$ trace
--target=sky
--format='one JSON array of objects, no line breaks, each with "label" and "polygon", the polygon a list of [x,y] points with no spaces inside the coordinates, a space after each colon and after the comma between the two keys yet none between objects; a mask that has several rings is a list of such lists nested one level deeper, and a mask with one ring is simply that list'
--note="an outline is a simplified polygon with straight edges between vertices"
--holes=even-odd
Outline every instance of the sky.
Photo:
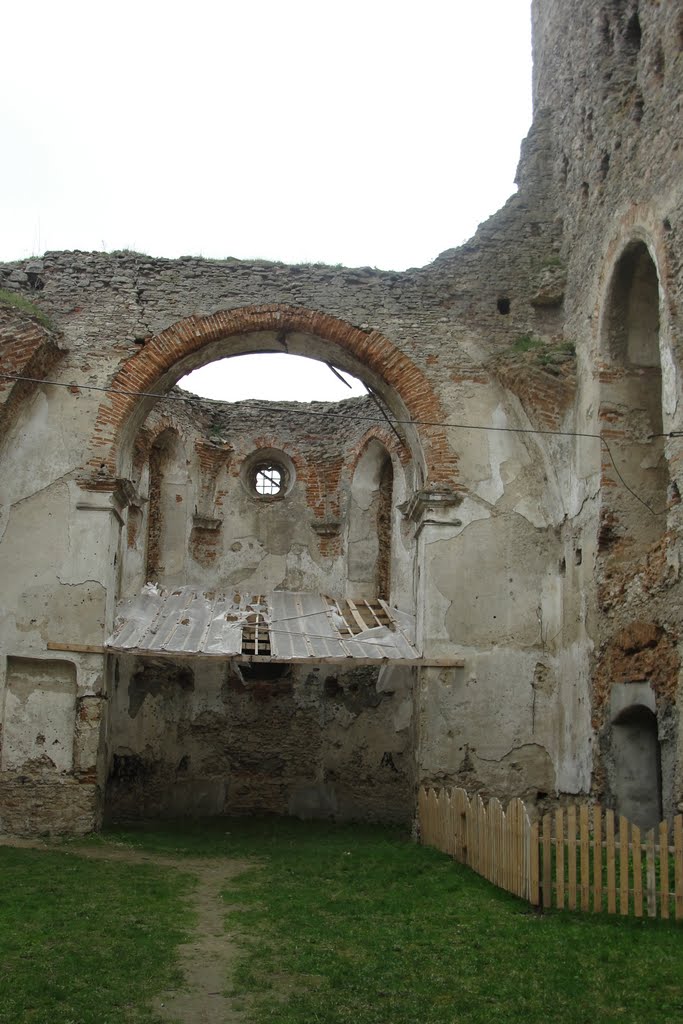
[{"label": "sky", "polygon": [[429,263],[442,251],[460,244],[512,194],[520,144],[531,122],[530,0],[345,0],[344,4],[307,0],[244,2],[121,0],[114,6],[71,0],[31,2],[4,8],[0,95],[4,150],[0,162],[0,260],[8,261],[59,249],[108,250],[131,249],[153,255],[259,258],[400,270]]}]

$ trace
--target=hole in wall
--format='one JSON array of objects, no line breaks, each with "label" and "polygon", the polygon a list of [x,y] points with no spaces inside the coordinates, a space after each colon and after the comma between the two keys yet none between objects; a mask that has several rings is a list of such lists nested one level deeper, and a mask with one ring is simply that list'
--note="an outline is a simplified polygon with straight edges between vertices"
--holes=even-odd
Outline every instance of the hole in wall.
[{"label": "hole in wall", "polygon": [[510,313],[511,304],[510,299],[506,297],[502,297],[497,300],[497,309],[500,315],[506,315]]},{"label": "hole in wall", "polygon": [[566,185],[568,178],[569,169],[570,163],[568,156],[565,154],[563,154],[562,159],[561,169],[561,173],[562,183]]},{"label": "hole in wall", "polygon": [[275,681],[287,678],[290,674],[291,666],[287,664],[263,662],[263,663],[252,662],[250,663],[239,663],[239,670],[242,677],[245,682],[268,682]]},{"label": "hole in wall", "polygon": [[624,36],[627,47],[633,53],[637,53],[641,47],[642,39],[642,30],[639,18],[638,13],[634,12],[627,24]]},{"label": "hole in wall", "polygon": [[582,563],[582,548],[576,548],[574,556],[574,564],[579,567]]}]

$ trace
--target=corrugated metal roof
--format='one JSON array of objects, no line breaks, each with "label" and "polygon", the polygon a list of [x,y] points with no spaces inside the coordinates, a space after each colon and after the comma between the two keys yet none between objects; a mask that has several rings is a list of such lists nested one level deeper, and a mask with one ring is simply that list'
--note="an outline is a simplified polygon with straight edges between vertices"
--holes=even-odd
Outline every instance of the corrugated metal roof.
[{"label": "corrugated metal roof", "polygon": [[267,595],[203,592],[191,587],[179,587],[167,590],[148,583],[140,594],[118,606],[115,630],[105,645],[112,651],[145,654],[169,654],[246,659],[257,658],[285,662],[295,660],[413,660],[419,656],[413,642],[414,622],[411,616],[390,607],[383,601],[338,602],[319,593],[278,591]]}]

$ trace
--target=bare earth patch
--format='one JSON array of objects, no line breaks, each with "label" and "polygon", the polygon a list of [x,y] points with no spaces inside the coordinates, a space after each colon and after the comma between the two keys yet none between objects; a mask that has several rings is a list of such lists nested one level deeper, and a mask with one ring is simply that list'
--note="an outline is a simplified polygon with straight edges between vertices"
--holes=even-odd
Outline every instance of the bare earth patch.
[{"label": "bare earth patch", "polygon": [[198,884],[192,895],[192,909],[198,917],[192,937],[178,948],[179,965],[186,983],[182,989],[162,992],[153,1002],[153,1009],[170,1024],[244,1024],[245,1016],[225,993],[238,952],[235,937],[225,930],[226,906],[221,895],[228,881],[253,865],[248,861],[218,858],[180,858],[151,854],[121,845],[105,845],[94,847],[60,847],[45,841],[0,837],[0,844],[25,848],[59,850],[91,859],[116,861],[134,864],[150,864],[178,870],[196,876]]}]

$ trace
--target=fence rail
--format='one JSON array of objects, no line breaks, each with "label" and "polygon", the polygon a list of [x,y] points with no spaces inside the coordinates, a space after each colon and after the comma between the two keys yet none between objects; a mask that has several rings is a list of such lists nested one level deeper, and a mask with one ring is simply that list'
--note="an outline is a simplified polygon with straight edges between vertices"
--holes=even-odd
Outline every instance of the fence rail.
[{"label": "fence rail", "polygon": [[446,852],[496,885],[529,901],[533,905],[595,912],[604,911],[639,917],[646,916],[683,920],[683,815],[677,815],[671,824],[665,821],[643,834],[637,826],[598,805],[573,805],[547,814],[532,825],[523,802],[515,798],[505,810],[495,797],[486,806],[478,794],[470,799],[464,790],[421,787],[418,796],[418,815],[422,842]]}]

